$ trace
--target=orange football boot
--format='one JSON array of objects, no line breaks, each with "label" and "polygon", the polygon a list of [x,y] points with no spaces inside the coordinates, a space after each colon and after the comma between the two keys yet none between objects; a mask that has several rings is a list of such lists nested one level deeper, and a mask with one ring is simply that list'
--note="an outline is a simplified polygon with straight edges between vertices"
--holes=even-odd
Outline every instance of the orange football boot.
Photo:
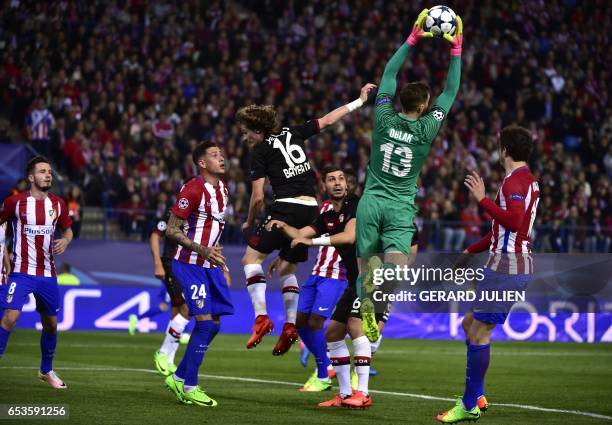
[{"label": "orange football boot", "polygon": [[276,356],[282,355],[286,353],[290,349],[292,344],[298,340],[298,333],[295,324],[291,323],[285,323],[279,339],[274,348],[272,354]]},{"label": "orange football boot", "polygon": [[333,398],[327,401],[322,402],[318,404],[318,407],[341,407],[343,399],[339,393],[336,393]]},{"label": "orange football boot", "polygon": [[273,331],[274,325],[267,315],[257,315],[255,323],[253,326],[253,331],[251,336],[247,342],[247,350],[253,348],[259,344],[264,336],[269,333]]},{"label": "orange football boot", "polygon": [[489,404],[485,396],[483,395],[477,398],[477,405],[479,408],[481,412],[486,412],[488,409]]},{"label": "orange football boot", "polygon": [[369,408],[372,404],[372,399],[370,395],[366,395],[360,391],[354,391],[353,395],[341,401],[341,405],[345,407],[358,408]]}]

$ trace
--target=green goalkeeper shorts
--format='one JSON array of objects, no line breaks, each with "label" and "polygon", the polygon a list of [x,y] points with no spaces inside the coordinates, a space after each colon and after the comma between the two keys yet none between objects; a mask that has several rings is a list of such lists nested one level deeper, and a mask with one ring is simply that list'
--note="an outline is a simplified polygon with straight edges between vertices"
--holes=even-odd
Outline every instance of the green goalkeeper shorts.
[{"label": "green goalkeeper shorts", "polygon": [[401,203],[377,196],[365,194],[360,200],[357,208],[356,223],[357,256],[362,258],[377,254],[388,252],[399,252],[410,256],[411,244],[415,229],[413,222],[418,208],[413,204]]}]

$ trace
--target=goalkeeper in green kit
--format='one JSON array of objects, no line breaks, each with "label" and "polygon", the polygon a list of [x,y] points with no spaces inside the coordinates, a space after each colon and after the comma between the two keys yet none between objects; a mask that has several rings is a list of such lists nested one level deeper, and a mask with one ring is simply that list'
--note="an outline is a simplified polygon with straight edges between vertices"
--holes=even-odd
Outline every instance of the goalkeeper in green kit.
[{"label": "goalkeeper in green kit", "polygon": [[[374,311],[385,307],[375,307],[372,301],[374,270],[381,267],[394,269],[407,264],[414,230],[413,221],[417,211],[415,204],[416,182],[422,166],[430,150],[431,145],[452,105],[460,85],[462,40],[463,32],[461,17],[457,16],[457,29],[454,37],[445,33],[444,37],[450,44],[450,63],[445,88],[431,109],[427,111],[430,98],[429,87],[423,82],[408,83],[400,91],[401,114],[395,111],[393,105],[396,92],[396,77],[403,63],[420,39],[432,37],[432,33],[424,32],[422,28],[429,9],[424,9],[419,15],[411,33],[404,44],[397,50],[386,65],[375,102],[375,116],[370,159],[367,170],[365,189],[357,210],[356,234],[360,273],[357,283],[357,289],[362,300],[361,305],[363,331],[370,341],[376,341],[380,335]],[[378,256],[383,255],[384,266]]]}]

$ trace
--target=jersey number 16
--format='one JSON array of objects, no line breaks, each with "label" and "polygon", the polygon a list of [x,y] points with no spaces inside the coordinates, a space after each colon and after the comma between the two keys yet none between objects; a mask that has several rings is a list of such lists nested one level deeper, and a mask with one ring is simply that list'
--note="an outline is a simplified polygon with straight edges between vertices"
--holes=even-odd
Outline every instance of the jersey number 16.
[{"label": "jersey number 16", "polygon": [[303,149],[298,145],[290,143],[291,137],[291,133],[286,133],[286,140],[284,145],[278,138],[274,139],[273,147],[279,149],[283,156],[288,166],[288,167],[292,168],[306,161],[306,156]]}]

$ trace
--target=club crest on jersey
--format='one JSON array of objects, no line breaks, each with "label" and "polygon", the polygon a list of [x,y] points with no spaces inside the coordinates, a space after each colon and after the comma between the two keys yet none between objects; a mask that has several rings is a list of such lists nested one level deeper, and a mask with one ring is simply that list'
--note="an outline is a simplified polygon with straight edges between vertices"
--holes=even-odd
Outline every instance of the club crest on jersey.
[{"label": "club crest on jersey", "polygon": [[184,198],[180,198],[177,204],[179,209],[184,209],[188,208],[189,204],[189,203],[188,199]]},{"label": "club crest on jersey", "polygon": [[196,302],[196,304],[199,309],[203,309],[204,307],[204,299],[198,299]]}]

